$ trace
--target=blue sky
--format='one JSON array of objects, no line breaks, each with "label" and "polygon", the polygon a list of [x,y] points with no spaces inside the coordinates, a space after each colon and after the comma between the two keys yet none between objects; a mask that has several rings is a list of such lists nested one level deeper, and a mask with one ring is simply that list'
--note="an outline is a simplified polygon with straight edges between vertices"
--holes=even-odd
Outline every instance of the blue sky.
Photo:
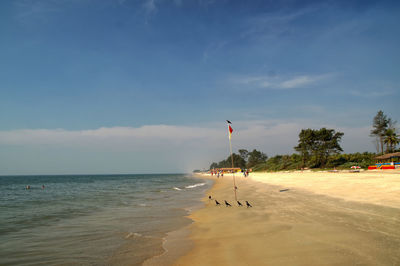
[{"label": "blue sky", "polygon": [[233,148],[261,149],[269,155],[292,153],[300,129],[326,126],[345,132],[342,145],[346,152],[374,151],[373,139],[368,136],[373,116],[380,109],[395,120],[400,120],[400,66],[400,4],[396,1],[292,1],[130,0],[16,0],[0,1],[0,174],[59,173],[106,173],[179,172],[208,166],[213,160],[220,160],[228,155],[225,119],[233,120],[236,137]]}]

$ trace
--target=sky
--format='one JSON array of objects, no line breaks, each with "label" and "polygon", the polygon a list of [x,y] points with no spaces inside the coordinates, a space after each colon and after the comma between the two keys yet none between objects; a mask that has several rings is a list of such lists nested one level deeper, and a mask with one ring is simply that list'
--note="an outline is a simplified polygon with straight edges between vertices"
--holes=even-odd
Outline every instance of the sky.
[{"label": "sky", "polygon": [[234,152],[241,148],[261,150],[269,156],[293,153],[301,129],[328,127],[344,133],[341,145],[345,152],[375,152],[374,140],[369,136],[373,118],[380,109],[394,120],[400,121],[400,1],[311,1],[171,0],[7,0],[0,2],[0,175],[37,174],[174,173],[179,173],[206,168],[213,162],[225,159],[229,154],[228,132],[225,119],[231,120],[233,129],[232,144]]}]

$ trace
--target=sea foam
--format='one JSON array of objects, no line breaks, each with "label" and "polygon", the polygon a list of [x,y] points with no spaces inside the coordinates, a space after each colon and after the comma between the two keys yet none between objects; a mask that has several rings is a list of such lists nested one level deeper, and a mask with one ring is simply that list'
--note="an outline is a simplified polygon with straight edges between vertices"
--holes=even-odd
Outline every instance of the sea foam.
[{"label": "sea foam", "polygon": [[189,189],[201,186],[203,186],[207,183],[196,183],[198,184],[190,185],[186,186],[185,188]]}]

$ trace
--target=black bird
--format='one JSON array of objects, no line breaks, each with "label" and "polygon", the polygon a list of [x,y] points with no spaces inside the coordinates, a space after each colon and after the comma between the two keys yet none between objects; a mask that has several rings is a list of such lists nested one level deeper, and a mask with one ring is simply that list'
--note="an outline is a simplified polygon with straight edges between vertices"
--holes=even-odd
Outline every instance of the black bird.
[{"label": "black bird", "polygon": [[220,203],[216,200],[215,199],[216,206],[220,205]]},{"label": "black bird", "polygon": [[237,201],[239,207],[243,206],[240,201]]},{"label": "black bird", "polygon": [[231,204],[230,204],[225,200],[224,199],[226,207],[231,207]]},{"label": "black bird", "polygon": [[247,208],[252,207],[252,206],[247,200],[246,203]]},{"label": "black bird", "polygon": [[227,123],[232,124],[231,121],[227,120],[226,119]]}]

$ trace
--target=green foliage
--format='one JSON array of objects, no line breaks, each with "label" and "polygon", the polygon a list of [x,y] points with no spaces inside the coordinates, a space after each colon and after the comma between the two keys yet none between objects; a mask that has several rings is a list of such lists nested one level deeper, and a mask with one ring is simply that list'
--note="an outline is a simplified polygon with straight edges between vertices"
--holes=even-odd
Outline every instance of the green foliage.
[{"label": "green foliage", "polygon": [[[305,162],[307,163],[304,166],[302,156],[296,153],[289,155],[277,155],[269,158],[265,161],[257,164],[252,167],[253,171],[271,171],[294,170],[299,170],[304,167],[311,168],[315,168],[316,160],[312,155],[309,160]],[[329,156],[326,165],[327,168],[345,169],[350,169],[351,166],[355,165],[365,169],[370,165],[374,164],[375,153],[363,152],[365,153],[339,154],[333,154]],[[230,156],[226,159],[218,163],[213,163],[209,168],[231,167],[231,161]],[[234,158],[240,161],[240,155],[234,154]],[[235,167],[245,168],[241,166],[237,166],[235,163]]]},{"label": "green foliage", "polygon": [[262,163],[264,163],[268,157],[267,156],[267,155],[262,152],[258,151],[255,148],[253,151],[248,153],[248,155],[247,168],[251,168],[256,165]]},{"label": "green foliage", "polygon": [[210,165],[210,169],[219,168],[228,168],[232,167],[232,159],[233,157],[233,161],[234,167],[245,168],[246,164],[246,161],[239,155],[235,153],[233,153],[231,159],[231,156],[228,156],[227,159],[223,160],[219,162],[218,163],[214,162]]},{"label": "green foliage", "polygon": [[328,167],[333,168],[335,167],[339,169],[347,169],[354,165],[359,166],[362,168],[368,168],[368,166],[374,164],[374,159],[377,155],[374,153],[364,152],[364,153],[342,154],[334,155],[329,158],[327,165]]},{"label": "green foliage", "polygon": [[400,139],[396,132],[394,128],[390,128],[385,131],[384,139],[384,143],[387,145],[386,152],[390,152],[388,153],[394,152],[395,149],[397,145],[400,141]]},{"label": "green foliage", "polygon": [[388,119],[386,115],[384,114],[382,110],[379,110],[376,115],[373,119],[373,128],[371,131],[371,135],[379,136],[383,136],[386,129],[387,129],[388,125]]},{"label": "green foliage", "polygon": [[[248,150],[243,149],[239,149],[239,154],[233,153],[232,155],[233,159],[234,167],[238,167],[242,169],[250,168],[255,165],[261,163],[265,162],[268,157],[263,153],[255,149],[251,152],[246,151]],[[232,167],[232,161],[231,156],[228,156],[227,159],[223,160],[219,162],[218,163],[214,162],[210,165],[210,169],[217,168],[228,168]]]},{"label": "green foliage", "polygon": [[215,162],[214,162],[210,165],[210,169],[219,168],[218,166],[219,164]]},{"label": "green foliage", "polygon": [[256,165],[253,169],[255,171],[272,171],[289,170],[293,170],[300,169],[302,164],[302,158],[300,155],[296,154],[291,154],[293,155],[277,155],[268,159],[265,163],[261,163]]},{"label": "green foliage", "polygon": [[[374,164],[375,153],[363,152],[365,153],[341,154],[334,154],[329,156],[327,161],[326,168],[348,169],[352,166],[359,166],[362,168],[366,169],[369,165]],[[293,154],[291,155],[278,155],[271,157],[264,163],[258,164],[253,167],[253,171],[271,171],[294,170],[299,170],[304,167],[302,156],[298,154]],[[311,156],[309,161],[307,161],[305,167],[310,168],[315,168],[315,159]]]},{"label": "green foliage", "polygon": [[[348,169],[352,166],[359,166],[365,169],[370,165],[374,164],[375,153],[363,152],[365,153],[339,154],[343,151],[339,143],[344,134],[341,132],[337,132],[333,129],[322,128],[318,130],[308,129],[303,129],[299,134],[298,145],[294,148],[299,154],[295,153],[290,155],[277,155],[268,159],[266,154],[255,149],[250,152],[245,149],[240,149],[238,154],[233,153],[234,167],[247,168],[251,168],[255,171],[269,171],[292,170],[307,168],[327,168]],[[381,130],[384,129],[385,137],[382,141],[387,144],[387,151],[396,151],[396,146],[400,141],[399,137],[396,133],[394,126],[395,122],[385,116],[381,110],[374,119],[374,129],[370,134],[382,134]],[[232,167],[231,157],[229,155],[226,160],[211,164],[210,169],[215,168]]]},{"label": "green foliage", "polygon": [[238,151],[241,157],[246,161],[247,161],[249,154],[249,152],[245,149],[239,149]]},{"label": "green foliage", "polygon": [[304,128],[299,134],[299,142],[298,146],[294,147],[295,150],[299,152],[302,158],[302,166],[303,168],[306,164],[306,160],[307,162],[310,158],[310,154],[311,150],[310,148],[313,144],[314,135],[314,131],[312,129],[308,129],[304,130]]},{"label": "green foliage", "polygon": [[322,128],[318,130],[308,129],[304,129],[300,132],[299,137],[299,143],[294,149],[300,153],[302,160],[301,159],[302,164],[303,168],[307,163],[313,167],[325,167],[328,159],[331,154],[336,154],[343,150],[342,149],[339,144],[341,139],[344,134],[341,132],[336,132],[332,129]]},{"label": "green foliage", "polygon": [[386,144],[386,152],[392,152],[395,148],[398,142],[396,144],[396,135],[395,131],[396,131],[395,127],[396,122],[389,118],[384,114],[382,110],[379,110],[373,120],[371,135],[375,137],[378,143],[377,148],[377,152],[384,153],[384,144]]},{"label": "green foliage", "polygon": [[[234,167],[245,168],[246,164],[246,162],[240,155],[233,153],[232,155],[233,157]],[[231,165],[231,163],[229,167],[233,166]],[[230,159],[229,157],[228,159]]]}]

